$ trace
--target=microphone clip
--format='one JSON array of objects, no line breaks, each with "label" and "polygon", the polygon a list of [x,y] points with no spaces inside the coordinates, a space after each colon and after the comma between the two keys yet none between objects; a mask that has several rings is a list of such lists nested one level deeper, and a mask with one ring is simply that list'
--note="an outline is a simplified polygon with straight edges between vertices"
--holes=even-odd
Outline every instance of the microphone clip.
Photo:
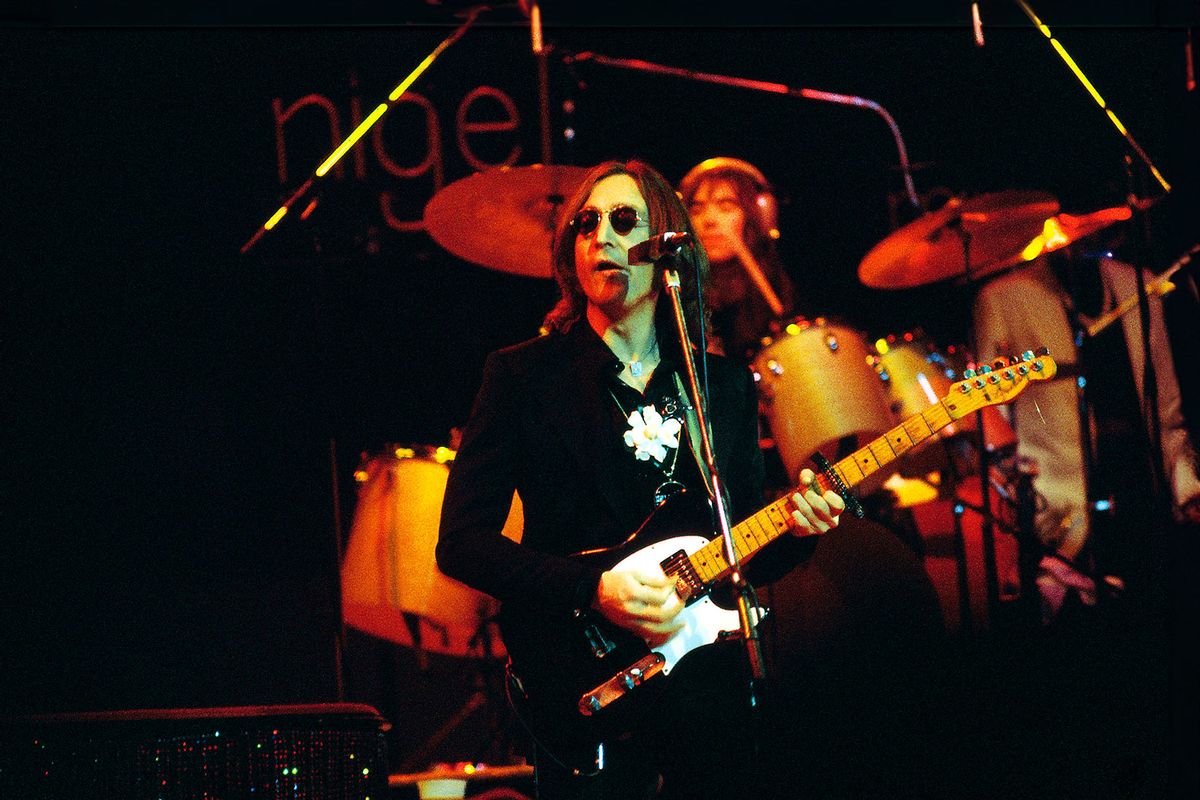
[{"label": "microphone clip", "polygon": [[627,261],[631,264],[655,263],[666,257],[676,257],[684,246],[691,244],[693,238],[691,234],[685,231],[668,231],[652,237],[629,248]]}]

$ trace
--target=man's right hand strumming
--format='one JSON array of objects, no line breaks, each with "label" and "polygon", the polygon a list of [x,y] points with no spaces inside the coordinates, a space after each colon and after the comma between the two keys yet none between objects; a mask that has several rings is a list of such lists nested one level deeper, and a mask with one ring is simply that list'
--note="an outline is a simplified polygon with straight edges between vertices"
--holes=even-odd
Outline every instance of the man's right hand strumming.
[{"label": "man's right hand strumming", "polygon": [[675,592],[675,581],[660,570],[655,573],[639,570],[604,571],[599,582],[593,607],[611,622],[636,634],[653,646],[661,644],[684,626],[676,618],[685,605]]}]

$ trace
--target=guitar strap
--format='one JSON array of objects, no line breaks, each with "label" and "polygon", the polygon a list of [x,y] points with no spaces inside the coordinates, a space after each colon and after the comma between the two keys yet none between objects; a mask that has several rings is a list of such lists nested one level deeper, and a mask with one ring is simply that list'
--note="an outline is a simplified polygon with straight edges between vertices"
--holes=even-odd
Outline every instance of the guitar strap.
[{"label": "guitar strap", "polygon": [[688,394],[678,373],[674,371],[673,376],[683,413],[691,450],[710,498],[713,496],[711,476],[707,464],[702,456],[702,439],[700,434],[699,419],[694,408],[691,404]]}]

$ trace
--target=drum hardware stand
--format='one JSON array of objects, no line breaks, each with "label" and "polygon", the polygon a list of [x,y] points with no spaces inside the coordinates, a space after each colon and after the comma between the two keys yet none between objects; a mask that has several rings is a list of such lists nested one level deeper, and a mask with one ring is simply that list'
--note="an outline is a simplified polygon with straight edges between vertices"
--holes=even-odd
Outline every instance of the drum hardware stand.
[{"label": "drum hardware stand", "polygon": [[339,703],[345,702],[345,672],[346,626],[341,587],[341,566],[344,560],[344,545],[345,540],[339,480],[339,470],[336,438],[330,437],[329,442],[331,502],[332,506],[333,524],[334,554],[332,584],[333,595],[338,624],[334,636],[333,648],[334,662],[335,695]]},{"label": "drum hardware stand", "polygon": [[[982,521],[981,532],[988,624],[994,623],[999,607],[999,582],[994,539],[994,516],[991,509],[990,460],[987,446],[983,409],[978,409],[976,413],[980,487],[980,513]],[[949,226],[962,240],[965,283],[968,296],[972,295],[975,282],[972,273],[970,254],[971,235],[962,222],[962,217],[956,217]],[[960,564],[960,570],[966,571],[965,550],[965,540],[961,526],[961,513],[956,510],[965,505],[955,492],[955,521],[956,535],[962,547],[963,560]],[[969,345],[971,352],[978,358],[978,344],[972,327]]]},{"label": "drum hardware stand", "polygon": [[1021,622],[1030,627],[1036,626],[1040,621],[1040,597],[1036,582],[1043,549],[1036,527],[1037,496],[1033,486],[1033,479],[1038,473],[1037,466],[1031,460],[1017,456],[1016,461],[1015,495],[1017,519],[1016,533],[1018,546],[1019,611]]},{"label": "drum hardware stand", "polygon": [[[494,699],[502,691],[495,688],[496,681],[488,681],[485,665],[494,663],[493,640],[490,627],[495,618],[480,615],[478,626],[468,645],[468,652],[480,647],[480,658],[467,660],[480,662],[473,670],[473,691],[466,701],[425,740],[418,749],[406,757],[398,768],[400,772],[412,772],[427,768],[430,757],[449,735],[476,712],[481,709],[491,710],[488,720],[491,735],[482,751],[486,753],[500,737],[503,729]],[[428,658],[421,648],[418,636],[420,616],[405,613],[405,620],[409,627],[417,654],[419,667],[423,673],[428,670]]]},{"label": "drum hardware stand", "polygon": [[955,557],[960,630],[969,637],[974,631],[974,622],[971,609],[969,576],[965,537],[962,518],[966,505],[957,494],[961,478],[952,454],[947,456],[947,469],[953,502],[952,514],[954,533],[954,553]]},{"label": "drum hardware stand", "polygon": [[1093,554],[1092,559],[1082,559],[1083,552],[1076,554],[1072,559],[1073,565],[1088,565],[1085,572],[1097,588],[1097,601],[1100,603],[1102,572],[1094,555],[1096,551],[1095,542],[1090,541],[1095,530],[1092,524],[1091,486],[1096,467],[1096,452],[1091,430],[1091,415],[1085,390],[1087,380],[1082,355],[1082,348],[1088,336],[1085,326],[1079,315],[1079,287],[1075,275],[1075,259],[1067,252],[1063,257],[1067,260],[1066,270],[1067,316],[1075,349],[1076,375],[1076,409],[1080,426],[1080,445],[1083,462],[1083,479],[1085,506],[1084,513],[1090,528],[1088,539],[1082,546]]}]

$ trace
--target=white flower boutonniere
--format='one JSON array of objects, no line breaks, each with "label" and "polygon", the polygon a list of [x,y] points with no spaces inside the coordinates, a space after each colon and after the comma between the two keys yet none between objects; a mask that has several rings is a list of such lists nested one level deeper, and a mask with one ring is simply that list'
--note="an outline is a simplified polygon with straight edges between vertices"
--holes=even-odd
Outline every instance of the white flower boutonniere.
[{"label": "white flower boutonniere", "polygon": [[634,411],[626,419],[631,428],[624,433],[625,444],[633,449],[637,459],[644,461],[653,459],[661,465],[667,459],[668,449],[677,449],[679,445],[680,420],[672,418],[666,420],[654,406],[650,405]]}]

